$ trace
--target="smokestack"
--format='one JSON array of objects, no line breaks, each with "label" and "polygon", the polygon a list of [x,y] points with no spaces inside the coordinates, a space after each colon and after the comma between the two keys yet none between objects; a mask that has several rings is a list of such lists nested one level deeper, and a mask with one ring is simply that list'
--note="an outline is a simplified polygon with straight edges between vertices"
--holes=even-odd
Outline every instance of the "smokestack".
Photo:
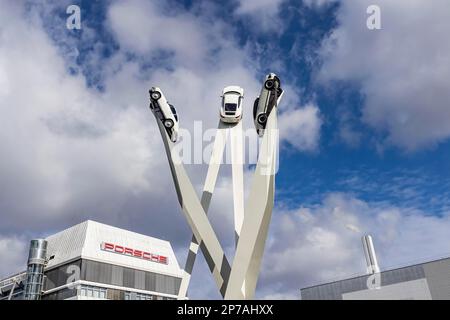
[{"label": "smokestack", "polygon": [[379,273],[380,271],[373,244],[372,237],[369,235],[365,235],[362,239],[364,252],[366,260],[368,274],[370,274]]}]

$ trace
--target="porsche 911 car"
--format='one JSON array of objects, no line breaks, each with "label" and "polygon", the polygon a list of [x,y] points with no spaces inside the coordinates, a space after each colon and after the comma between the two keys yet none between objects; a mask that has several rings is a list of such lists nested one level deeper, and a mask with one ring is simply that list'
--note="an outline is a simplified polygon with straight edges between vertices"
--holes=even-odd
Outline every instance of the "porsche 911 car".
[{"label": "porsche 911 car", "polygon": [[222,98],[222,104],[220,110],[220,117],[223,122],[228,123],[236,123],[240,121],[242,117],[242,101],[244,94],[244,89],[238,86],[228,86],[223,89]]},{"label": "porsche 911 car", "polygon": [[162,92],[160,88],[156,87],[152,87],[149,92],[150,94],[150,108],[152,111],[163,124],[167,131],[169,135],[172,142],[176,142],[178,137],[178,128],[179,130],[178,116],[175,107],[169,103]]},{"label": "porsche 911 car", "polygon": [[266,76],[264,84],[261,90],[260,96],[255,100],[253,108],[253,114],[254,122],[258,135],[262,136],[264,132],[266,126],[267,120],[272,110],[277,104],[283,93],[280,80],[276,74],[271,73]]}]

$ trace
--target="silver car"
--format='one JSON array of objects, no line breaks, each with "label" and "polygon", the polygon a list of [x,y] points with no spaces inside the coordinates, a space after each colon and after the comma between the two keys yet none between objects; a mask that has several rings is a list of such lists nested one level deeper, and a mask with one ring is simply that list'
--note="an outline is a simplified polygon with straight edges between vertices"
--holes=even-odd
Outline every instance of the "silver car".
[{"label": "silver car", "polygon": [[178,116],[175,107],[169,103],[162,92],[160,88],[156,87],[152,87],[149,92],[150,94],[150,109],[163,124],[167,131],[170,137],[172,142],[176,142],[178,137],[178,128],[179,130]]},{"label": "silver car", "polygon": [[267,75],[259,97],[255,100],[253,108],[253,115],[255,127],[259,136],[263,135],[267,120],[273,108],[277,105],[278,101],[283,94],[283,90],[281,88],[281,84],[280,80],[276,74],[272,73]]},{"label": "silver car", "polygon": [[223,89],[222,96],[222,104],[220,110],[220,117],[222,122],[229,123],[236,123],[240,121],[242,117],[242,101],[244,94],[244,89],[238,86],[228,86]]}]

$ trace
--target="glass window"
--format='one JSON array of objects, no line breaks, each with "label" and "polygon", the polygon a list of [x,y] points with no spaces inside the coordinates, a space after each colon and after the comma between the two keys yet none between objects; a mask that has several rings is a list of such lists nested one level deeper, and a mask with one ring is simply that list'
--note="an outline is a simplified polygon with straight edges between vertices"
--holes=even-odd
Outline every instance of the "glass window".
[{"label": "glass window", "polygon": [[237,104],[230,103],[226,103],[225,106],[225,111],[236,111],[237,107]]}]

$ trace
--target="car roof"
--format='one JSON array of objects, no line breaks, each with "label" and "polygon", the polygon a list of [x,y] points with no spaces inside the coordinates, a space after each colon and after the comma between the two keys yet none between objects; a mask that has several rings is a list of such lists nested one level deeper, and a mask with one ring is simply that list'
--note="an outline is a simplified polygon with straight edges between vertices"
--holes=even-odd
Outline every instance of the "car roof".
[{"label": "car roof", "polygon": [[245,94],[244,93],[244,89],[239,86],[228,86],[223,89],[223,94],[225,94],[229,92],[236,92],[240,94],[241,95]]}]

